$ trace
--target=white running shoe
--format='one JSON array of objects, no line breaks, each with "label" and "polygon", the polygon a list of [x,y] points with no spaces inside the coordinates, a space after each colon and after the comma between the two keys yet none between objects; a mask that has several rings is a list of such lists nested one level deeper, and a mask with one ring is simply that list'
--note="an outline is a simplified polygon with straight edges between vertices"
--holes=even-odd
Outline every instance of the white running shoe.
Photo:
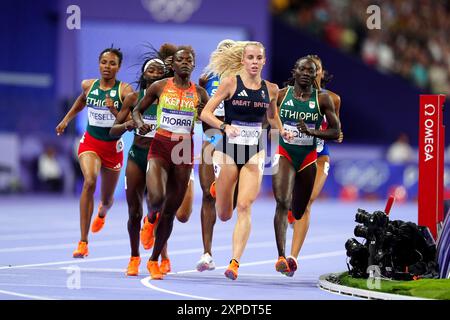
[{"label": "white running shoe", "polygon": [[196,267],[197,271],[201,272],[206,271],[206,270],[211,271],[215,269],[215,264],[210,254],[208,253],[204,253],[206,254],[203,254],[198,262]]}]

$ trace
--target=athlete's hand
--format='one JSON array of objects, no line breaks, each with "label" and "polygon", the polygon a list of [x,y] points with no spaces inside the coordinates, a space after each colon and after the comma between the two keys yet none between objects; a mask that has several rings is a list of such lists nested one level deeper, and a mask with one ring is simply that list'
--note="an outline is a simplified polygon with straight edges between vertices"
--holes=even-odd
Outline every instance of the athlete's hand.
[{"label": "athlete's hand", "polygon": [[282,127],[280,130],[280,135],[285,139],[283,140],[290,141],[294,138],[294,137],[293,133],[289,131],[285,130]]},{"label": "athlete's hand", "polygon": [[135,122],[133,121],[135,120],[129,120],[125,122],[125,128],[127,131],[131,131],[137,128],[137,126]]},{"label": "athlete's hand", "polygon": [[337,140],[338,143],[342,143],[344,138],[343,132],[341,131],[340,130],[339,136]]},{"label": "athlete's hand", "polygon": [[302,119],[299,119],[299,122],[297,124],[297,128],[300,132],[305,134],[308,135],[312,136],[313,134],[312,135],[311,129],[308,128]]},{"label": "athlete's hand", "polygon": [[110,94],[106,94],[106,96],[105,103],[108,108],[112,114],[113,113],[115,116],[117,112],[117,110],[114,105],[114,103],[110,96],[108,95]]},{"label": "athlete's hand", "polygon": [[238,136],[239,136],[240,132],[241,131],[237,128],[231,125],[226,125],[225,127],[225,131],[226,135],[230,138],[234,138]]},{"label": "athlete's hand", "polygon": [[146,135],[149,131],[150,133],[151,128],[150,125],[143,123],[142,125],[138,127],[139,134],[142,135]]},{"label": "athlete's hand", "polygon": [[66,121],[62,120],[55,129],[58,136],[64,133],[64,131],[66,128],[68,124]]}]

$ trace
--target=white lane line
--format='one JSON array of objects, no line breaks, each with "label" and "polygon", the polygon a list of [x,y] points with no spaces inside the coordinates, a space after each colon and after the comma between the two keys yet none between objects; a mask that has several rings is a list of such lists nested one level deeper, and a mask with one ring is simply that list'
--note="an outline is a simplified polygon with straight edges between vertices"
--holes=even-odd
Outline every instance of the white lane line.
[{"label": "white lane line", "polygon": [[[0,267],[0,270],[11,269],[23,268],[36,267],[56,265],[73,264],[87,263],[91,262],[106,261],[128,259],[131,257],[128,255],[122,255],[120,256],[112,256],[108,257],[98,258],[88,259],[90,258],[82,259],[75,259],[63,261],[43,263],[33,264],[20,265],[16,266],[6,266]],[[170,252],[171,255],[179,255],[190,254],[195,253],[200,254],[203,252],[203,248],[194,248],[196,249],[191,249],[175,250]],[[263,242],[252,244],[247,245],[248,248],[258,248],[273,247],[273,241],[269,242]],[[231,248],[230,244],[225,246],[219,246],[215,247],[214,251],[224,251],[232,249]],[[143,254],[140,258],[150,257],[150,254]]]},{"label": "white lane line", "polygon": [[[26,268],[57,265],[76,264],[104,261],[111,261],[116,260],[129,259],[129,255],[122,255],[118,256],[113,256],[98,258],[88,259],[90,258],[82,259],[75,259],[62,261],[42,263],[21,265],[13,266],[4,266],[0,267],[0,270]],[[189,249],[177,250],[171,251],[171,255],[181,255],[195,253],[200,254],[203,250],[203,248],[197,248],[193,249]],[[272,241],[263,242],[251,243],[247,245],[247,248],[265,248],[272,247],[275,243]],[[223,246],[216,246],[213,251],[225,251],[231,249],[231,245],[227,245]],[[335,251],[337,256],[346,252],[342,250],[343,251]],[[150,253],[141,255],[142,258],[149,257]],[[277,260],[266,260],[263,264],[271,262],[275,262]],[[308,260],[310,256],[304,256],[299,258]],[[315,255],[311,255],[312,259],[316,259]],[[318,258],[320,258],[320,254],[318,254]],[[189,272],[193,272],[197,270],[193,270]],[[256,262],[260,264],[262,262]]]},{"label": "white lane line", "polygon": [[[345,254],[347,252],[344,250],[337,250],[339,251],[334,251],[316,254],[307,255],[303,256],[300,257],[298,262],[300,264],[302,260],[309,260],[329,257],[338,256]],[[242,263],[241,262],[240,267],[251,266],[262,265],[272,263],[276,263],[277,259],[271,259],[269,260],[265,260],[253,262],[246,263]],[[193,273],[198,272],[196,269],[192,269],[194,270],[189,270],[177,272],[177,274]],[[227,269],[228,265],[224,265],[226,266],[220,266],[215,268],[215,270]]]},{"label": "white lane line", "polygon": [[[27,246],[20,247],[4,248],[0,249],[0,253],[8,253],[19,252],[34,251],[32,252],[41,251],[63,249],[74,249],[76,244],[73,242],[68,243],[53,245]],[[110,240],[100,241],[96,241],[90,244],[90,248],[103,247],[122,245],[126,245],[130,243],[128,238],[122,238],[124,239]],[[177,238],[170,241],[171,243],[176,242],[186,242],[187,240],[198,239],[198,234],[193,234],[191,235],[186,235],[178,236]]]},{"label": "white lane line", "polygon": [[159,288],[155,286],[150,283],[150,277],[147,277],[143,279],[142,278],[141,282],[144,286],[153,290],[177,296],[185,297],[202,300],[216,300],[218,299],[207,297],[197,296],[179,292]]},{"label": "white lane line", "polygon": [[0,294],[15,296],[23,298],[38,300],[57,300],[52,298],[39,296],[23,294],[15,292],[10,291],[0,290]]},{"label": "white lane line", "polygon": [[[27,251],[41,251],[59,249],[66,249],[75,248],[75,244],[73,243],[67,243],[65,244],[52,245],[32,246],[20,247],[8,248],[0,249],[0,253],[26,252]],[[101,247],[117,245],[125,244],[129,243],[129,240],[120,240],[100,241],[96,242],[92,247]]]},{"label": "white lane line", "polygon": [[[16,247],[0,248],[0,253],[8,253],[21,252],[34,251],[32,252],[65,249],[73,249],[75,245],[72,241],[71,243],[69,243],[50,245],[28,246]],[[124,245],[129,243],[129,238],[123,238],[123,239],[99,241],[91,242],[91,248]],[[340,239],[343,237],[334,235],[330,236],[325,235],[307,239],[307,244],[318,243],[322,243]],[[198,239],[198,233],[192,233],[194,234],[178,235],[169,241],[172,243],[181,242],[185,242],[189,240],[194,240]],[[0,236],[0,240],[12,239],[15,236],[18,240],[22,235],[7,235],[5,236]],[[37,238],[32,240],[50,238],[44,236],[47,234],[37,234]],[[229,237],[229,233],[225,235],[215,235],[216,240],[221,238]],[[269,242],[259,242],[264,247]],[[67,233],[64,233],[64,237],[67,238]],[[58,239],[61,234],[56,234]]]},{"label": "white lane line", "polygon": [[[147,277],[141,280],[141,282],[143,285],[153,290],[159,291],[161,292],[178,296],[190,297],[191,298],[203,300],[217,300],[214,298],[196,296],[188,294],[175,291],[168,290],[157,287],[150,283],[151,277]],[[345,252],[343,249],[338,251],[333,251],[316,254],[309,255],[301,257],[300,261],[303,260],[309,260],[337,256],[344,254]],[[264,260],[240,264],[240,267],[252,266],[274,263],[278,260],[270,259],[272,260]],[[199,272],[196,270],[187,270],[185,271],[181,271],[175,274],[183,274],[195,272]],[[224,266],[216,267],[216,270],[220,269],[224,269],[229,266]],[[156,280],[151,283],[154,283],[159,280]]]}]

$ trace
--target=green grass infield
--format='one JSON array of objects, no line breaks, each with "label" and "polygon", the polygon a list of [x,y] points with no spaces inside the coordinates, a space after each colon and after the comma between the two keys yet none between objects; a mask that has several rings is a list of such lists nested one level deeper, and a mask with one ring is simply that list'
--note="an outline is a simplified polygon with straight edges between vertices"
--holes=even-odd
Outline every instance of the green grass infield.
[{"label": "green grass infield", "polygon": [[[450,300],[450,279],[418,279],[420,280],[406,281],[400,281],[380,280],[380,289],[372,289],[376,291],[395,294],[433,299]],[[354,278],[348,275],[348,271],[339,276],[339,284],[345,286],[367,290],[371,290],[368,285],[368,280],[364,279]],[[369,280],[370,287],[374,287],[374,280]]]}]

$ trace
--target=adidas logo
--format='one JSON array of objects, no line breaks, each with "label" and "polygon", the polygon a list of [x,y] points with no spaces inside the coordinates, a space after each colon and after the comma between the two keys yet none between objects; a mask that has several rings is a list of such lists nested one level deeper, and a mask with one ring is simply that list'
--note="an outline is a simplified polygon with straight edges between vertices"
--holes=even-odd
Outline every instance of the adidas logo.
[{"label": "adidas logo", "polygon": [[238,95],[238,96],[243,97],[248,97],[248,95],[245,90],[245,89],[241,91]]},{"label": "adidas logo", "polygon": [[292,99],[286,102],[285,101],[285,105],[290,106],[294,106],[293,100]]},{"label": "adidas logo", "polygon": [[92,91],[91,94],[96,95],[100,94],[98,93],[98,89],[96,89]]},{"label": "adidas logo", "polygon": [[119,163],[112,169],[121,169],[121,164]]}]

